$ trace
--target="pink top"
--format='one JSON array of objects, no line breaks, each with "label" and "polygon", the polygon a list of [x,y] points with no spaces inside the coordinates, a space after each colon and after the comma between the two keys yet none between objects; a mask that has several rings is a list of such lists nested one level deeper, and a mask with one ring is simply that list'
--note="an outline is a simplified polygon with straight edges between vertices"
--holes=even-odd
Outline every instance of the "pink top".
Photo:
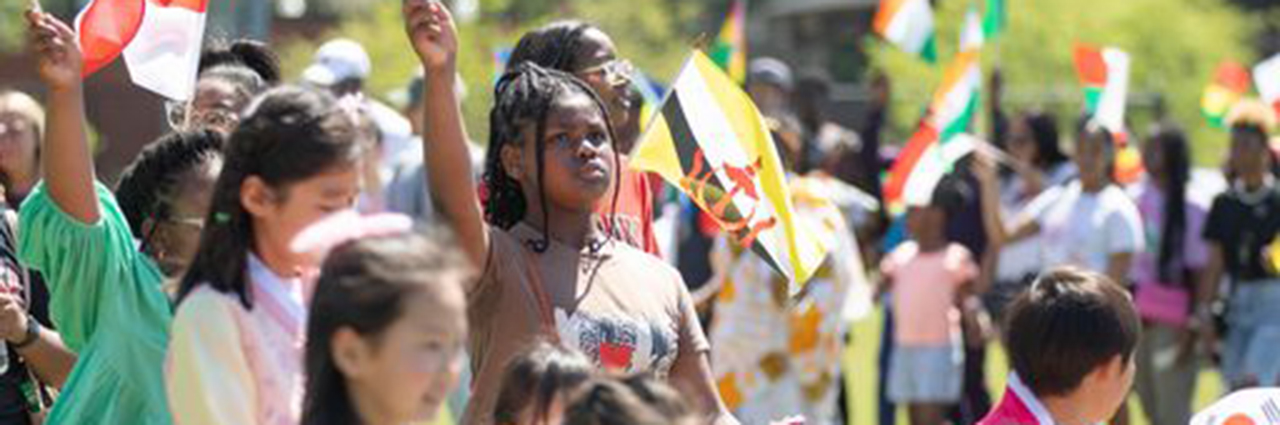
[{"label": "pink top", "polygon": [[954,336],[959,336],[959,312],[955,305],[956,294],[959,287],[977,276],[978,270],[969,251],[959,244],[949,244],[945,249],[934,252],[920,252],[917,244],[913,240],[903,243],[881,262],[881,273],[892,281],[895,342],[908,346],[943,346],[949,344]]},{"label": "pink top", "polygon": [[[1184,324],[1190,312],[1190,294],[1187,286],[1195,282],[1185,282],[1184,276],[1177,275],[1174,282],[1160,282],[1158,270],[1161,245],[1160,239],[1165,221],[1164,194],[1150,182],[1143,182],[1133,188],[1130,193],[1135,199],[1144,227],[1145,249],[1137,252],[1134,258],[1131,276],[1136,283],[1135,303],[1141,316],[1145,319],[1176,326]],[[1181,263],[1179,269],[1203,269],[1208,262],[1208,249],[1201,236],[1207,213],[1206,207],[1188,199],[1185,203],[1185,223],[1182,249],[1174,263]]]},{"label": "pink top", "polygon": [[1015,372],[1011,372],[1005,393],[999,404],[982,419],[978,423],[978,425],[1051,425],[1055,423],[1048,411],[1035,396],[1021,381]]},{"label": "pink top", "polygon": [[255,257],[249,257],[253,310],[245,310],[236,295],[217,292],[206,285],[194,290],[181,304],[174,319],[167,374],[167,383],[170,405],[176,424],[226,424],[293,425],[299,422],[304,389],[302,364],[305,330],[307,290],[311,285],[300,278],[285,279],[276,275]]}]

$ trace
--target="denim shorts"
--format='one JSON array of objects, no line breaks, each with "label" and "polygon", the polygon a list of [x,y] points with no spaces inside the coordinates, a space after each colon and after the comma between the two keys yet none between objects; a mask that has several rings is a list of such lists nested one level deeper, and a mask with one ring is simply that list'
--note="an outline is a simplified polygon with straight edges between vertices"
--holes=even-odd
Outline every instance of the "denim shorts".
[{"label": "denim shorts", "polygon": [[946,346],[928,347],[896,346],[890,360],[889,380],[887,390],[888,398],[895,403],[927,403],[950,404],[958,402],[961,398],[964,373],[964,355],[960,345],[955,344]]},{"label": "denim shorts", "polygon": [[1255,380],[1261,386],[1280,386],[1280,279],[1273,280],[1248,282],[1236,285],[1228,303],[1227,320],[1228,328],[1223,349],[1222,370],[1228,385],[1239,384],[1247,380]]}]

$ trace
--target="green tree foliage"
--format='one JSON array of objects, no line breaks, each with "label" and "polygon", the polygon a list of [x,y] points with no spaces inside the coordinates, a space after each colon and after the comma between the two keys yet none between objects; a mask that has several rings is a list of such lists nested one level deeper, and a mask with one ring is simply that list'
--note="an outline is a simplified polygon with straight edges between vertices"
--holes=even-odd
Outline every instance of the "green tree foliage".
[{"label": "green tree foliage", "polygon": [[[1041,106],[1056,112],[1064,134],[1069,136],[1082,107],[1082,94],[1071,58],[1074,42],[1120,47],[1131,55],[1130,105],[1126,116],[1131,128],[1141,135],[1156,115],[1155,97],[1162,98],[1169,117],[1189,130],[1198,162],[1205,165],[1216,164],[1225,154],[1226,133],[1209,127],[1199,111],[1200,97],[1220,61],[1231,59],[1250,65],[1258,59],[1251,49],[1250,39],[1264,18],[1247,15],[1223,0],[1016,0],[1008,1],[1009,29],[1001,38],[987,44],[983,57],[985,73],[998,63],[1006,80],[1005,109],[1012,112],[1028,106]],[[893,121],[899,139],[910,132],[940,80],[945,65],[958,49],[959,34],[969,2],[959,1],[935,1],[940,64],[934,68],[880,41],[869,39],[865,45],[875,67],[891,75],[895,89]]]},{"label": "green tree foliage", "polygon": [[[699,2],[670,0],[484,0],[482,4],[480,19],[459,26],[462,43],[458,70],[466,82],[467,95],[463,108],[468,129],[475,142],[487,143],[488,111],[492,101],[492,85],[496,74],[494,55],[498,49],[513,47],[522,33],[557,19],[581,19],[597,24],[613,37],[621,54],[654,78],[668,80],[674,76],[689,51],[694,32],[689,29],[697,26],[705,6]],[[417,61],[403,33],[400,10],[401,2],[383,0],[366,14],[349,16],[330,35],[340,35],[360,41],[367,49],[374,65],[374,74],[368,82],[368,92],[380,97],[403,88],[418,67]],[[328,37],[316,39],[290,40],[281,48],[286,76],[298,76],[310,61],[315,48]],[[711,33],[715,28],[701,30]]]}]

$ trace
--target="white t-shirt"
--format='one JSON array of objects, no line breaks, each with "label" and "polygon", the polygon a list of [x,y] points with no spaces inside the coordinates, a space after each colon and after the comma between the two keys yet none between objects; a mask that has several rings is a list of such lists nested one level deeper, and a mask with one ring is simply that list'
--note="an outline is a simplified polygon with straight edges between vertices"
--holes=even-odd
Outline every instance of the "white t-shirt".
[{"label": "white t-shirt", "polygon": [[[1042,243],[1040,234],[1032,236],[1007,244],[1000,250],[995,277],[997,281],[1016,282],[1028,275],[1038,274],[1042,268]],[[1001,202],[1005,217],[1011,217],[1024,210],[1038,198],[1039,194],[1029,197],[1023,195],[1026,182],[1015,174],[1002,188]],[[1051,188],[1066,184],[1077,175],[1076,166],[1067,160],[1043,175],[1046,187]]]},{"label": "white t-shirt", "polygon": [[1135,205],[1122,189],[1113,185],[1108,186],[1098,193],[1085,193],[1077,180],[1063,186],[1056,186],[1047,190],[1029,204],[1024,214],[1035,220],[1040,226],[1042,260],[1045,267],[1072,265],[1105,274],[1109,257],[1118,253],[1135,253],[1143,249],[1141,218]]}]

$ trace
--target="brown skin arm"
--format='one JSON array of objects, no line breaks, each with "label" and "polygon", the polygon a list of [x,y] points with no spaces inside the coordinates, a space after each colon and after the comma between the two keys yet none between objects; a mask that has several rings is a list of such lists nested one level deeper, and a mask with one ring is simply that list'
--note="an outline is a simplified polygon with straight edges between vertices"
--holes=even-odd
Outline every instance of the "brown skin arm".
[{"label": "brown skin arm", "polygon": [[1040,230],[1038,222],[1023,217],[1019,217],[1013,227],[1006,228],[999,197],[1000,191],[994,160],[987,155],[979,153],[975,157],[973,164],[973,170],[981,185],[980,193],[983,221],[989,244],[1000,247],[1037,234]]},{"label": "brown skin arm", "polygon": [[1217,297],[1218,287],[1225,272],[1225,259],[1222,244],[1212,241],[1206,241],[1208,249],[1208,260],[1204,269],[1199,275],[1200,279],[1197,283],[1196,294],[1194,299],[1193,318],[1199,325],[1204,349],[1211,350],[1216,343],[1217,336],[1214,327],[1210,322],[1211,318],[1200,312],[1207,311]]},{"label": "brown skin arm", "polygon": [[65,346],[58,334],[46,328],[41,328],[38,339],[30,345],[17,350],[28,366],[32,368],[41,381],[58,388],[62,387],[78,359],[77,355]]},{"label": "brown skin arm", "polygon": [[1128,286],[1128,274],[1131,268],[1133,253],[1124,252],[1126,253],[1116,253],[1109,256],[1107,263],[1106,275],[1116,283],[1122,286]]},{"label": "brown skin arm", "polygon": [[702,407],[706,419],[705,423],[716,425],[739,425],[738,420],[732,416],[719,394],[711,369],[707,353],[682,354],[677,359],[672,369],[670,380],[672,385],[684,395],[694,401],[693,405]]},{"label": "brown skin arm", "polygon": [[46,188],[52,201],[62,210],[76,220],[86,224],[96,223],[100,216],[94,184],[95,180],[94,165],[86,137],[83,88],[81,81],[82,60],[75,34],[67,25],[51,15],[42,12],[28,11],[27,17],[30,48],[36,52],[38,74],[49,90],[45,136],[41,160],[44,171]]},{"label": "brown skin arm", "polygon": [[424,116],[425,130],[423,134],[424,156],[432,197],[436,200],[463,249],[474,266],[481,268],[485,266],[489,245],[487,229],[479,203],[472,170],[466,132],[461,115],[459,102],[454,91],[456,75],[457,34],[451,15],[438,1],[408,0],[403,5],[406,32],[425,70]]}]

